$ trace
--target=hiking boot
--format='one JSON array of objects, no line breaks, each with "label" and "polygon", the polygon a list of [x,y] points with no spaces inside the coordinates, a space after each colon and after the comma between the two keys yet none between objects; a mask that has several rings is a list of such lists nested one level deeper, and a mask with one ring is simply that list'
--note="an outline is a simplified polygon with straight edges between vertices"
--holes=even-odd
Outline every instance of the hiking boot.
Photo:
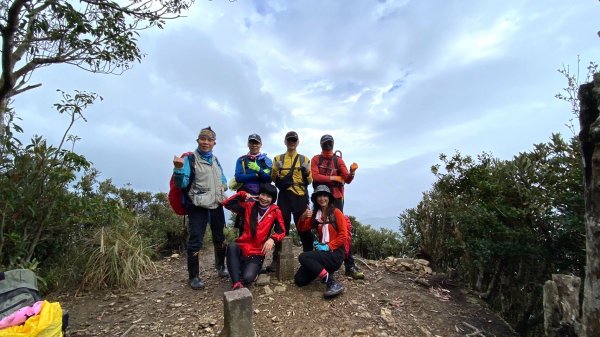
[{"label": "hiking boot", "polygon": [[197,276],[190,279],[189,280],[189,285],[192,289],[196,290],[203,289],[205,286],[204,282]]},{"label": "hiking boot", "polygon": [[365,278],[363,273],[356,267],[355,266],[348,269],[346,269],[345,275],[348,276],[352,277],[354,279],[363,279]]},{"label": "hiking boot", "polygon": [[217,272],[219,277],[224,278],[229,277],[229,274],[227,268],[223,265],[221,265],[217,267]]},{"label": "hiking boot", "polygon": [[342,285],[338,282],[332,279],[332,280],[327,282],[326,290],[325,291],[323,295],[325,299],[329,299],[334,297],[342,293],[344,289]]},{"label": "hiking boot", "polygon": [[232,290],[236,290],[239,289],[244,288],[244,286],[242,282],[238,281],[239,282],[235,282],[232,286]]},{"label": "hiking boot", "polygon": [[267,266],[265,270],[266,270],[267,273],[273,273],[277,272],[277,261],[274,259],[269,266]]}]

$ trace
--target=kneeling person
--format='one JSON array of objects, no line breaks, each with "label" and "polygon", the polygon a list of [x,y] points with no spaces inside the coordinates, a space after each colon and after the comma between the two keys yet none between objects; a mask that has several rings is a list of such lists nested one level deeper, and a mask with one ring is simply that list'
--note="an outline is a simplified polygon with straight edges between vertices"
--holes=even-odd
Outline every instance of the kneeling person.
[{"label": "kneeling person", "polygon": [[344,260],[345,252],[344,244],[349,235],[343,212],[334,206],[334,199],[329,187],[322,185],[316,187],[311,197],[314,206],[312,210],[308,209],[302,215],[300,222],[299,230],[305,231],[313,229],[317,229],[318,239],[313,244],[315,250],[301,253],[299,257],[300,267],[295,276],[295,283],[299,286],[305,286],[318,277],[327,285],[324,294],[324,298],[331,298],[340,294],[343,290],[343,286],[333,278],[333,273],[340,268]]},{"label": "kneeling person", "polygon": [[[285,236],[285,229],[281,212],[278,206],[274,204],[277,198],[277,189],[272,184],[260,184],[258,197],[241,190],[223,202],[224,207],[244,217],[244,227],[241,236],[227,246],[226,259],[233,290],[241,288],[255,281],[262,267],[266,253],[273,249],[275,242],[280,242]],[[273,228],[273,234],[270,233]]]}]

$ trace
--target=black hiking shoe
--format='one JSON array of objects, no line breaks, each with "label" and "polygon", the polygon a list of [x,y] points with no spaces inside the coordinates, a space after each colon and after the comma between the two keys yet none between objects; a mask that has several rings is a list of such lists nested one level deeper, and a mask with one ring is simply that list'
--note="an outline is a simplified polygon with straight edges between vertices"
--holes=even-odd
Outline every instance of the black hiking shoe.
[{"label": "black hiking shoe", "polygon": [[219,277],[224,278],[229,277],[229,273],[227,269],[224,265],[222,265],[217,267],[217,272]]},{"label": "black hiking shoe", "polygon": [[196,290],[203,289],[205,286],[204,282],[197,276],[189,280],[189,285],[192,289]]},{"label": "black hiking shoe", "polygon": [[353,278],[354,279],[364,279],[365,277],[363,273],[355,266],[345,270],[345,275]]},{"label": "black hiking shoe", "polygon": [[273,260],[270,265],[265,268],[267,269],[265,269],[267,273],[273,273],[277,272],[277,261],[275,260]]},{"label": "black hiking shoe", "polygon": [[337,296],[342,293],[344,289],[342,285],[338,282],[332,279],[327,282],[327,284],[326,289],[323,295],[325,299],[329,299]]}]

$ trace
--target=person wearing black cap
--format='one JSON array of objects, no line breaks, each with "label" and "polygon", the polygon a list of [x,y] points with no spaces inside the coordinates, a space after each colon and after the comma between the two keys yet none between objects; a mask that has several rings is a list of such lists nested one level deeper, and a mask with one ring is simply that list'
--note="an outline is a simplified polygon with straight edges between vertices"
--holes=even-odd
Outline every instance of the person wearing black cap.
[{"label": "person wearing black cap", "polygon": [[[353,162],[349,171],[343,159],[334,152],[334,140],[331,135],[326,134],[321,137],[320,142],[322,152],[311,159],[311,171],[313,179],[313,188],[323,185],[328,187],[332,193],[334,205],[343,212],[344,205],[344,184],[349,184],[353,181],[358,164]],[[351,249],[348,256],[344,262],[346,275],[356,279],[364,279],[364,274],[356,267]]]},{"label": "person wearing black cap", "polygon": [[[272,160],[268,157],[266,153],[261,153],[262,141],[260,135],[253,133],[248,136],[248,144],[249,152],[237,159],[234,176],[237,187],[230,184],[230,188],[240,191],[245,191],[253,195],[257,195],[259,191],[259,185],[262,183],[271,183],[271,174]],[[237,216],[233,226],[238,229],[239,236],[244,227],[242,222],[243,218]]]},{"label": "person wearing black cap", "polygon": [[[298,134],[294,131],[290,131],[285,135],[284,142],[287,149],[286,153],[275,156],[272,169],[272,179],[279,190],[279,196],[278,205],[282,212],[287,236],[289,233],[292,215],[297,225],[300,217],[306,209],[308,205],[308,196],[307,187],[312,181],[312,177],[310,171],[310,160],[305,156],[297,153],[297,147],[299,143],[299,139]],[[312,250],[312,244],[313,238],[311,233],[305,233],[300,237],[304,251]],[[272,272],[276,270],[281,248],[281,244],[277,244],[273,254],[273,261],[266,270]]]},{"label": "person wearing black cap", "polygon": [[264,261],[265,255],[272,250],[276,242],[280,242],[285,236],[282,214],[277,205],[274,204],[277,199],[277,188],[270,184],[260,184],[258,195],[254,195],[242,190],[238,192],[223,202],[224,207],[245,218],[243,231],[240,237],[227,246],[227,264],[232,284],[232,291],[244,287],[255,281]]},{"label": "person wearing black cap", "polygon": [[192,289],[204,289],[204,283],[199,274],[200,271],[198,253],[202,247],[207,225],[210,224],[215,256],[215,266],[220,277],[227,277],[228,273],[225,264],[225,252],[224,237],[225,217],[222,202],[226,197],[224,193],[227,189],[227,181],[217,157],[213,153],[213,149],[216,144],[216,133],[210,127],[202,128],[196,141],[198,146],[194,153],[183,158],[175,156],[173,160],[174,167],[173,174],[175,185],[186,192],[185,197],[188,201],[186,205],[188,220],[187,265],[189,277],[189,284]]},{"label": "person wearing black cap", "polygon": [[348,239],[348,228],[343,213],[334,204],[333,195],[328,187],[320,184],[314,191],[311,197],[313,204],[313,209],[307,209],[300,218],[299,228],[306,229],[316,229],[318,236],[318,241],[313,242],[314,250],[301,253],[298,258],[300,267],[295,275],[295,283],[300,287],[308,284],[318,277],[327,286],[323,297],[331,298],[340,294],[343,290],[343,286],[333,278],[333,274],[340,268],[344,260],[345,250],[344,244]]}]

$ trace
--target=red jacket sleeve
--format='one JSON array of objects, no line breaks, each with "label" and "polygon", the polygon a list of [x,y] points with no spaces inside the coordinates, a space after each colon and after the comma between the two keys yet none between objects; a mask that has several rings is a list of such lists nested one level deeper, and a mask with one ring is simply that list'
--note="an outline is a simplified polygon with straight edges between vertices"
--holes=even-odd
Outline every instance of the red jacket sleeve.
[{"label": "red jacket sleeve", "polygon": [[275,216],[276,218],[273,224],[274,228],[273,234],[271,236],[275,242],[280,242],[285,236],[285,230],[283,218],[281,211],[278,207],[276,210],[275,208]]},{"label": "red jacket sleeve", "polygon": [[298,232],[303,232],[310,231],[312,228],[312,217],[305,217],[299,221],[299,223],[296,227]]},{"label": "red jacket sleeve", "polygon": [[247,192],[243,191],[240,191],[223,201],[223,206],[227,209],[235,213],[240,213],[244,212],[245,205],[246,201]]},{"label": "red jacket sleeve", "polygon": [[345,220],[344,215],[340,210],[336,208],[334,213],[337,229],[336,233],[335,230],[331,224],[329,228],[330,233],[335,232],[336,234],[335,236],[328,244],[331,251],[335,250],[341,247],[344,247],[344,243],[345,243],[349,235],[347,225]]},{"label": "red jacket sleeve", "polygon": [[343,158],[338,158],[338,175],[343,179],[346,184],[348,184],[352,182],[354,178],[354,175],[349,173],[348,169],[345,163],[342,159]]}]

